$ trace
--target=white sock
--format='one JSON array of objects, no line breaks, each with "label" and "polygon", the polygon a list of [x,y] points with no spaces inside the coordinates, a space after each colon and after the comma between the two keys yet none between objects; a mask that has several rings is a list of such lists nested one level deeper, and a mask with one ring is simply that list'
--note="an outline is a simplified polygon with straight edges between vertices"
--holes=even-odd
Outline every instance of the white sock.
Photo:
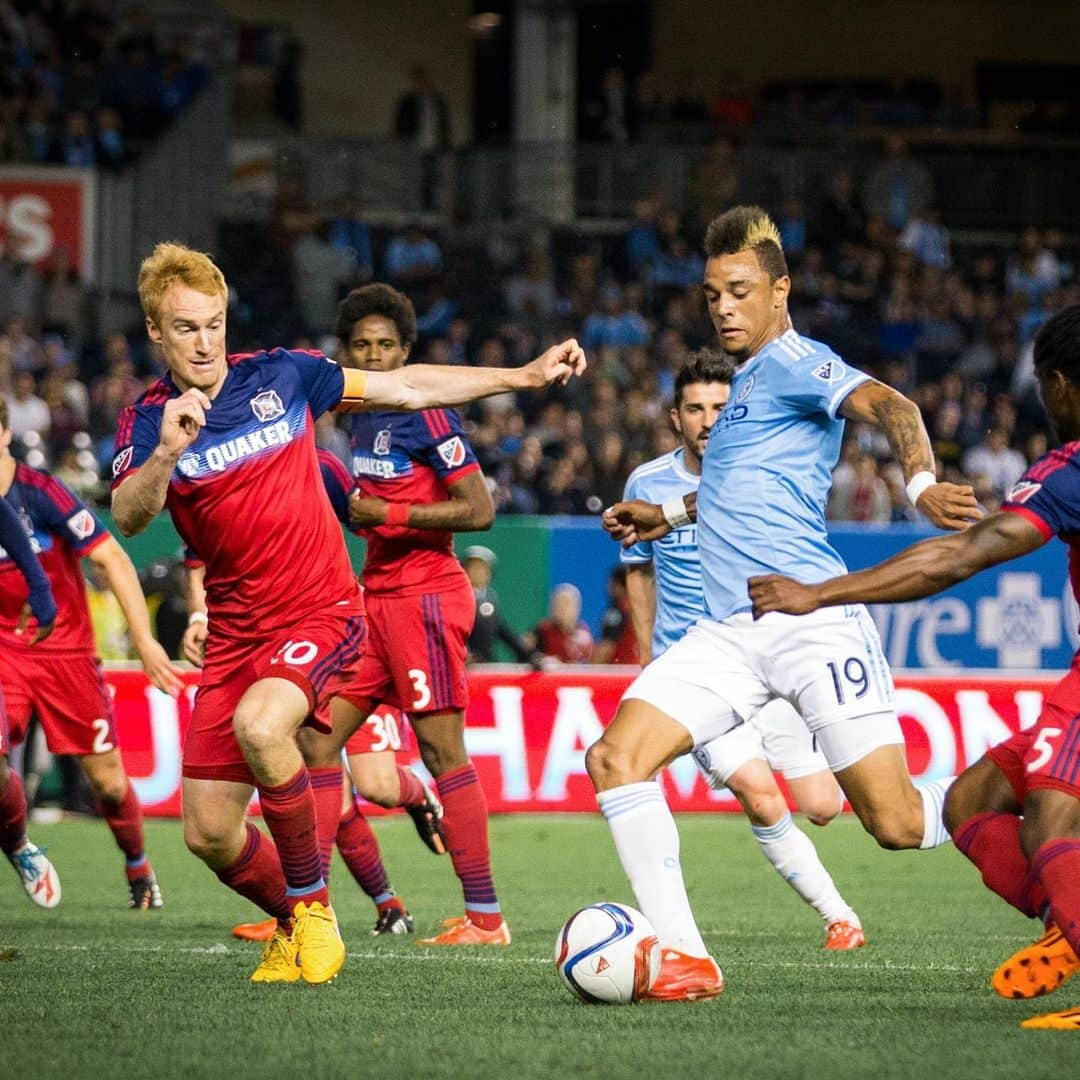
[{"label": "white sock", "polygon": [[923,803],[924,831],[920,848],[925,849],[933,848],[949,842],[950,837],[943,820],[943,808],[947,791],[957,777],[950,776],[927,784],[918,788]]},{"label": "white sock", "polygon": [[652,780],[624,785],[599,793],[597,799],[601,811],[609,825],[622,866],[629,879],[639,908],[653,925],[662,947],[671,948],[695,957],[705,957],[709,954],[696,925],[686,893],[679,859],[680,843],[676,825],[659,784]]},{"label": "white sock", "polygon": [[796,826],[789,812],[774,826],[750,826],[765,856],[788,885],[822,916],[827,925],[842,920],[861,927],[860,920],[838,891],[830,875],[822,863],[811,839]]}]

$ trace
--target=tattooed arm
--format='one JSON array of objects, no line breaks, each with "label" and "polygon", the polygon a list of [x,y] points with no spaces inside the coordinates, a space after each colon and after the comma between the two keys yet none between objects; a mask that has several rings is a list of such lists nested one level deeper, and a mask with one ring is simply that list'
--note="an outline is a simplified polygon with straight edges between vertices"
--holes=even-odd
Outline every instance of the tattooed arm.
[{"label": "tattooed arm", "polygon": [[[918,407],[899,392],[875,380],[868,380],[855,388],[840,405],[839,414],[848,419],[874,424],[884,432],[903,471],[905,481],[910,482],[922,473],[937,477],[932,447]],[[963,529],[982,516],[972,486],[930,482],[930,478],[915,499],[916,506],[934,524],[943,529]]]}]

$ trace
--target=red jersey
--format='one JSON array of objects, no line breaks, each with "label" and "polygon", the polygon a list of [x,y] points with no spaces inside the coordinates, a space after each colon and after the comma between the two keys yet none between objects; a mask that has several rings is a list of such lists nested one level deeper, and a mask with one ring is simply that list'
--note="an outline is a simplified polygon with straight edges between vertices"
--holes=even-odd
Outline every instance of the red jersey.
[{"label": "red jersey", "polygon": [[587,663],[591,660],[594,642],[587,625],[581,620],[572,631],[567,632],[549,619],[543,619],[534,628],[539,652],[568,664]]},{"label": "red jersey", "polygon": [[57,606],[58,616],[53,632],[41,643],[31,646],[32,632],[14,635],[28,593],[26,581],[10,557],[0,548],[0,645],[38,657],[48,654],[96,653],[80,560],[111,535],[99,520],[63,483],[43,471],[19,463],[7,499],[18,514],[51,585]]},{"label": "red jersey", "polygon": [[[397,503],[433,503],[449,500],[448,484],[481,468],[464,434],[458,414],[454,410],[430,409],[412,413],[386,411],[355,414],[352,418],[353,471],[359,494]],[[457,586],[465,575],[453,551],[453,532],[385,525],[356,531],[367,539],[367,553],[362,578],[368,592],[429,593]]]},{"label": "red jersey", "polygon": [[[206,426],[179,460],[170,481],[166,503],[185,546],[205,565],[208,608],[215,636],[244,641],[259,640],[299,622],[310,613],[355,596],[357,587],[337,520],[324,488],[314,441],[314,418],[339,402],[345,387],[341,368],[321,354],[277,349],[230,357],[228,374],[206,417]],[[161,416],[165,403],[180,392],[167,374],[119,417],[113,464],[114,488],[150,457],[159,441]]]}]

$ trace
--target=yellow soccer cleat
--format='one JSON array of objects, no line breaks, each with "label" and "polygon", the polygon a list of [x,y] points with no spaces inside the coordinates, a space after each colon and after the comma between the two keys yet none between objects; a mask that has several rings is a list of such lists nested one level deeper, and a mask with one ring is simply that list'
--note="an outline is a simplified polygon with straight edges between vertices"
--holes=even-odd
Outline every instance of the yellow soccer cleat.
[{"label": "yellow soccer cleat", "polygon": [[344,963],[346,952],[332,908],[316,901],[308,905],[301,901],[294,907],[294,925],[292,938],[298,951],[299,970],[304,980],[310,984],[318,984],[327,982],[334,978]]},{"label": "yellow soccer cleat", "polygon": [[278,926],[263,950],[260,963],[251,976],[251,981],[259,983],[295,982],[302,976],[297,946],[291,935]]},{"label": "yellow soccer cleat", "polygon": [[1043,995],[1054,991],[1080,970],[1080,961],[1060,930],[1052,924],[1040,939],[1018,951],[998,967],[991,977],[991,986],[1002,998],[1025,999]]},{"label": "yellow soccer cleat", "polygon": [[1033,1017],[1022,1022],[1020,1027],[1030,1029],[1046,1029],[1080,1031],[1080,1007],[1061,1012],[1045,1014]]}]

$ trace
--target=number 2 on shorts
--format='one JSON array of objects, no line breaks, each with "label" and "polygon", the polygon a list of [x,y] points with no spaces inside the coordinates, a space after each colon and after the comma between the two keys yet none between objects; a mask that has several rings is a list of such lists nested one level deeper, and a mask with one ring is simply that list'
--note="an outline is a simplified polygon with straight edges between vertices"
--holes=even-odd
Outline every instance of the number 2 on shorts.
[{"label": "number 2 on shorts", "polygon": [[859,699],[867,693],[869,686],[869,680],[865,664],[858,658],[853,656],[843,662],[842,673],[836,662],[830,661],[826,665],[831,675],[838,705],[845,705],[845,690],[844,683],[846,682],[855,688],[854,699]]}]

